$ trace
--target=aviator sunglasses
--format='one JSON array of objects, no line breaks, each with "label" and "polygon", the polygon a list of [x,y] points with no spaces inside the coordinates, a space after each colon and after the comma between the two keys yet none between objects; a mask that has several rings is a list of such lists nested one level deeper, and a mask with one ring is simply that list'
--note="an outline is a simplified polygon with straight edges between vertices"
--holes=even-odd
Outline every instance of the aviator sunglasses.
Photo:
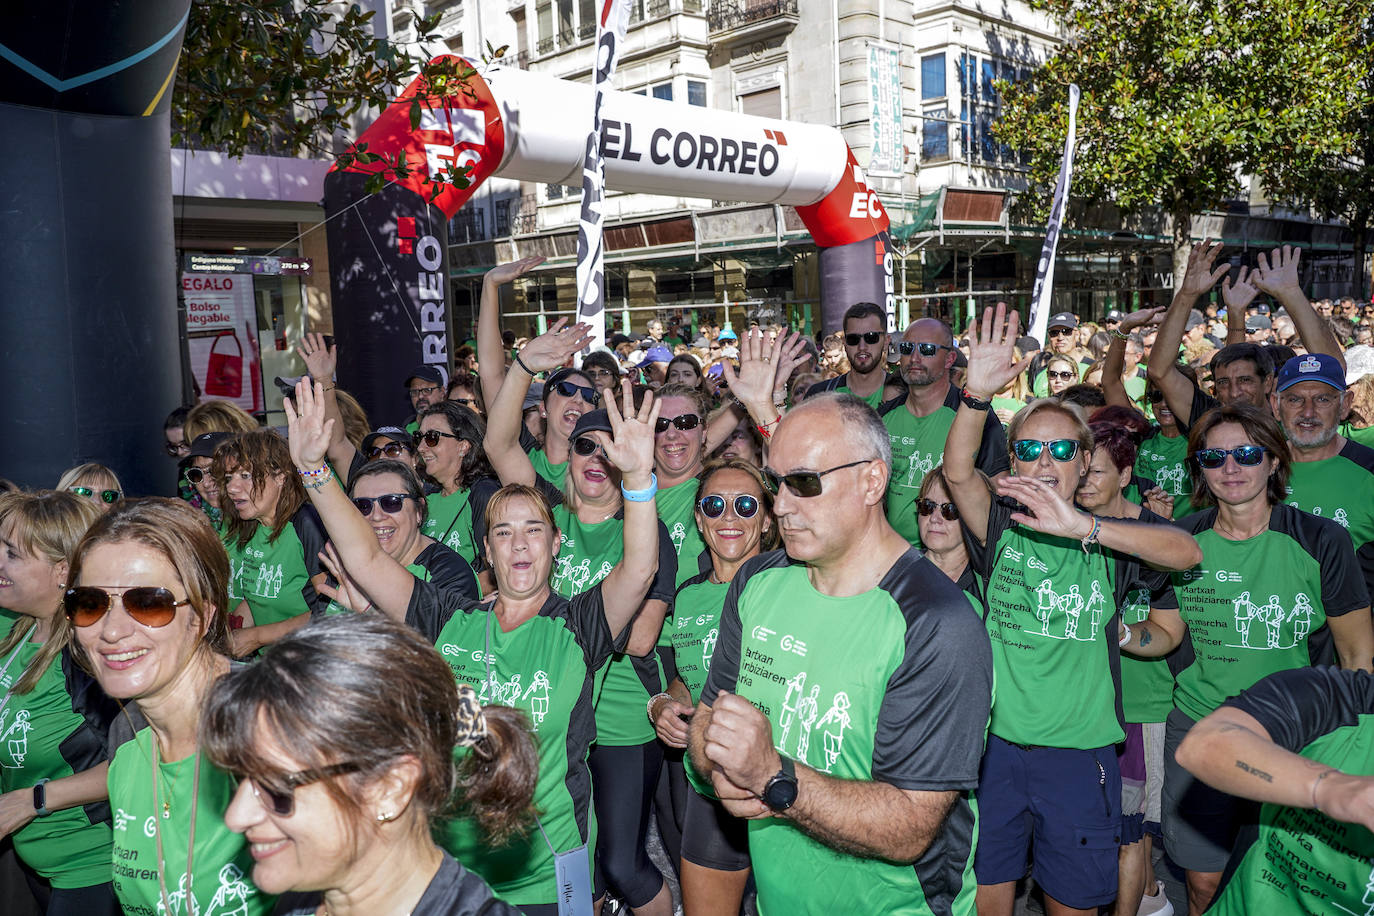
[{"label": "aviator sunglasses", "polygon": [[[711,519],[719,518],[724,514],[727,503],[726,497],[718,494],[712,494],[702,498],[699,502],[698,506],[703,515]],[[734,496],[733,506],[736,516],[742,519],[752,518],[759,511],[759,501],[756,497],[746,494]]]},{"label": "aviator sunglasses", "polygon": [[371,516],[374,502],[379,505],[383,512],[390,515],[394,515],[400,511],[406,499],[411,498],[406,494],[393,493],[372,498],[362,497],[356,497],[351,500],[363,516]]},{"label": "aviator sunglasses", "polygon": [[790,492],[799,497],[814,497],[822,493],[822,478],[836,471],[868,463],[875,459],[862,459],[820,471],[802,471],[781,475],[766,467],[762,469],[765,485],[770,493],[776,496],[779,492],[781,486],[785,485]]},{"label": "aviator sunglasses", "polygon": [[901,355],[909,355],[918,351],[924,357],[930,357],[935,355],[942,349],[948,349],[952,350],[953,348],[946,345],[941,345],[930,342],[917,342],[903,341],[898,343],[898,350]]},{"label": "aviator sunglasses", "polygon": [[286,787],[285,791],[270,788],[253,779],[248,779],[257,799],[268,807],[272,814],[281,817],[291,817],[294,813],[294,789],[315,783],[328,778],[362,771],[363,765],[356,763],[339,763],[316,769],[306,770],[285,774],[280,778]]},{"label": "aviator sunglasses", "polygon": [[1041,440],[1019,439],[1012,442],[1012,449],[1017,459],[1026,462],[1031,462],[1037,460],[1048,445],[1052,459],[1062,462],[1072,461],[1077,454],[1079,443],[1074,439]]},{"label": "aviator sunglasses", "polygon": [[75,627],[82,628],[95,624],[108,612],[116,596],[120,597],[129,616],[138,623],[151,628],[159,628],[168,625],[175,617],[177,607],[191,603],[189,599],[178,601],[167,588],[146,586],[133,587],[120,592],[110,592],[96,586],[78,586],[67,589],[62,600],[66,615]]},{"label": "aviator sunglasses", "polygon": [[1259,465],[1263,460],[1266,450],[1263,446],[1247,444],[1228,449],[1214,448],[1201,449],[1196,452],[1195,457],[1199,465],[1206,469],[1216,469],[1223,466],[1228,455],[1233,456],[1238,465],[1244,467],[1253,467]]},{"label": "aviator sunglasses", "polygon": [[931,515],[938,509],[945,520],[956,521],[960,518],[956,505],[951,502],[939,503],[927,498],[917,500],[916,507],[920,516],[927,517]]},{"label": "aviator sunglasses", "polygon": [[98,498],[106,504],[112,504],[120,499],[123,493],[116,489],[105,489],[97,491],[92,488],[83,486],[73,486],[68,488],[68,491],[85,498],[92,498],[98,495]]}]

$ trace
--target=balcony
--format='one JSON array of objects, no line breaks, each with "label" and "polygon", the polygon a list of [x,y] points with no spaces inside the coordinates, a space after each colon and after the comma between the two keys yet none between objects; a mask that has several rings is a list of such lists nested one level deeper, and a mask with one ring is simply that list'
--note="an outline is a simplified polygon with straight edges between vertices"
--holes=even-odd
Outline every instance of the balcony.
[{"label": "balcony", "polygon": [[554,41],[552,37],[540,38],[537,43],[536,52],[539,56],[543,56],[551,54],[554,49]]},{"label": "balcony", "polygon": [[579,39],[583,40],[587,40],[595,38],[598,24],[594,21],[580,23],[577,30]]},{"label": "balcony", "polygon": [[765,35],[781,31],[789,31],[797,25],[799,17],[797,0],[713,0],[708,13],[708,26],[713,39],[717,41],[732,42],[745,39],[755,40]]},{"label": "balcony", "polygon": [[670,6],[669,0],[648,0],[646,11],[648,19],[658,18],[669,14]]}]

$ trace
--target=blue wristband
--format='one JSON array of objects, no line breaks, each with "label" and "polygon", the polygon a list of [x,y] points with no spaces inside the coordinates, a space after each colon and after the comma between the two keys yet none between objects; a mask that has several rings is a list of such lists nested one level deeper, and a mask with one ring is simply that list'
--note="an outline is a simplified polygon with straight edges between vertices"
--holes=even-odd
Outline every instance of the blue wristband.
[{"label": "blue wristband", "polygon": [[649,487],[641,490],[627,490],[622,482],[621,488],[624,499],[633,502],[647,502],[653,499],[658,489],[658,482],[655,474],[651,471],[651,479]]}]

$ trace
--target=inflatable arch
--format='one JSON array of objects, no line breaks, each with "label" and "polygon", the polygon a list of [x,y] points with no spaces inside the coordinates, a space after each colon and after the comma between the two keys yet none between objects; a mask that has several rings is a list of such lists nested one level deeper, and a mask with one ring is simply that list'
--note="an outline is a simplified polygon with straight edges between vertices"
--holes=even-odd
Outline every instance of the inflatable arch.
[{"label": "inflatable arch", "polygon": [[[363,190],[368,176],[386,165],[352,165],[332,170],[324,182],[335,335],[349,354],[338,381],[370,408],[396,403],[399,390],[398,367],[427,363],[448,370],[447,222],[487,178],[496,175],[519,180],[580,186],[594,91],[592,86],[494,65],[467,77],[461,90],[441,99],[428,96],[421,76],[359,137],[369,151],[428,165],[371,197]],[[887,216],[838,129],[682,105],[631,93],[606,91],[601,110],[605,187],[610,190],[779,204],[794,207],[819,248],[823,326],[837,328],[844,310],[858,300],[886,304],[890,329],[895,321],[892,259]],[[432,184],[428,177],[453,163],[471,165],[469,188]],[[420,99],[421,117],[412,130],[411,102]],[[462,60],[440,57],[434,63]]]}]

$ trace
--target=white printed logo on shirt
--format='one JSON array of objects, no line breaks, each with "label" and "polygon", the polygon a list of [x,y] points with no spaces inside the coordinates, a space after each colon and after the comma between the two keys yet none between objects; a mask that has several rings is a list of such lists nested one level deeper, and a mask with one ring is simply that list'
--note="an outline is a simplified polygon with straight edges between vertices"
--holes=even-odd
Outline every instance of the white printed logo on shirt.
[{"label": "white printed logo on shirt", "polygon": [[[796,725],[794,751],[789,755],[827,774],[838,760],[842,750],[845,730],[851,727],[850,700],[845,691],[836,692],[832,698],[830,707],[822,716],[819,704],[821,686],[813,684],[806,692],[807,672],[801,671],[787,681],[787,689],[778,721],[781,731],[776,747],[780,754],[788,755],[789,740]],[[821,761],[812,761],[810,755],[813,730],[821,733]]]}]

